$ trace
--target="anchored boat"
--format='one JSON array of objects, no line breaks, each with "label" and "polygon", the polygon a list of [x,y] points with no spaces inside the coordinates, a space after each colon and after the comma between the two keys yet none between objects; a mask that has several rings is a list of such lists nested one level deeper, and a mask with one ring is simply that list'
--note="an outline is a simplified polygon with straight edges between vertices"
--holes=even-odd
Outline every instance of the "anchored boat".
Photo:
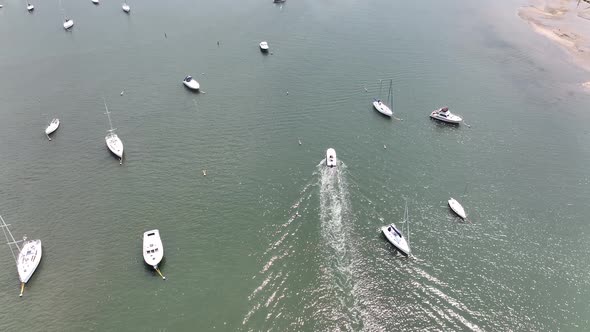
[{"label": "anchored boat", "polygon": [[269,46],[267,42],[265,41],[263,41],[259,43],[260,50],[265,53],[268,52],[269,48]]},{"label": "anchored boat", "polygon": [[337,166],[337,162],[336,153],[334,149],[333,148],[329,148],[326,152],[326,166],[332,168]]},{"label": "anchored boat", "polygon": [[449,107],[443,107],[441,108],[433,111],[430,115],[431,118],[442,121],[448,123],[454,124],[458,124],[462,122],[462,118],[459,116],[450,112],[448,108]]},{"label": "anchored boat", "polygon": [[73,27],[74,23],[75,22],[71,19],[66,18],[63,24],[64,29],[68,30]]},{"label": "anchored boat", "polygon": [[187,75],[183,81],[183,84],[190,89],[196,91],[200,89],[200,85],[192,76],[188,75],[188,77]]},{"label": "anchored boat", "polygon": [[465,219],[467,217],[464,209],[460,203],[458,201],[451,197],[448,201],[448,204],[452,211],[456,213],[460,218]]},{"label": "anchored boat", "polygon": [[129,13],[130,11],[130,7],[125,1],[122,5],[122,9],[125,13]]},{"label": "anchored boat", "polygon": [[[42,256],[42,244],[40,239],[32,240],[28,240],[24,236],[22,241],[16,241],[13,236],[3,218],[0,215],[0,222],[1,220],[0,228],[2,228],[4,234],[14,258],[17,266],[17,269],[21,283],[21,288],[19,296],[23,295],[25,284],[29,281],[39,264]],[[16,247],[18,251],[18,259],[15,254],[12,245]],[[18,245],[22,242],[22,248]]]},{"label": "anchored boat", "polygon": [[121,140],[115,132],[116,128],[113,128],[112,123],[110,116],[110,113],[106,104],[106,101],[104,101],[106,112],[109,122],[110,128],[107,132],[107,135],[105,137],[106,144],[110,151],[120,159],[120,164],[122,164],[123,153],[124,149],[123,144]]},{"label": "anchored boat", "polygon": [[143,253],[144,261],[149,265],[153,267],[164,280],[166,279],[161,273],[157,265],[163,260],[164,250],[158,229],[148,231],[144,232],[143,239]]},{"label": "anchored boat", "polygon": [[45,130],[45,133],[48,139],[51,141],[51,138],[48,136],[57,130],[60,124],[60,122],[58,118],[54,118],[50,123]]},{"label": "anchored boat", "polygon": [[[380,99],[374,99],[372,103],[373,107],[380,113],[386,116],[391,117],[393,116],[393,112],[389,105],[393,106],[393,95],[392,80],[390,80],[390,82],[388,94],[387,101],[385,102]],[[382,86],[382,81],[381,79],[380,86],[380,93],[379,93],[381,96]]]}]

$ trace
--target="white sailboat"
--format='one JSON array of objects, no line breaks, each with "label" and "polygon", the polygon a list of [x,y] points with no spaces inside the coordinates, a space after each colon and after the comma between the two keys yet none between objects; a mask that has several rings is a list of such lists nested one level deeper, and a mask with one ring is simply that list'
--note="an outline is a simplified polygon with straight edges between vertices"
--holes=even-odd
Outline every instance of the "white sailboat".
[{"label": "white sailboat", "polygon": [[162,261],[164,254],[164,250],[163,246],[158,229],[155,229],[144,232],[143,239],[143,253],[144,261],[149,265],[153,267],[164,280],[166,279],[161,273],[157,265]]},{"label": "white sailboat", "polygon": [[465,219],[467,218],[465,211],[461,204],[458,201],[451,197],[448,201],[448,204],[452,211],[456,213],[460,218]]},{"label": "white sailboat", "polygon": [[[42,256],[42,244],[40,239],[32,240],[28,240],[25,236],[22,241],[15,241],[13,236],[3,218],[0,215],[0,222],[1,220],[0,228],[2,228],[7,241],[16,263],[20,281],[21,281],[21,288],[19,296],[23,295],[25,284],[29,281],[39,264]],[[13,250],[12,245],[16,247],[18,251],[18,259]],[[22,242],[22,249],[18,244]]]},{"label": "white sailboat", "polygon": [[27,7],[26,7],[28,12],[32,12],[34,9],[34,5],[30,4],[31,3],[27,3]]},{"label": "white sailboat", "polygon": [[46,137],[47,135],[48,140],[53,140],[48,136],[57,130],[60,124],[60,122],[58,118],[54,118],[46,128],[45,131]]},{"label": "white sailboat", "polygon": [[188,77],[187,75],[183,81],[183,84],[188,88],[196,91],[200,89],[200,85],[192,76],[188,75]]},{"label": "white sailboat", "polygon": [[404,223],[406,227],[408,237],[407,241],[404,237],[401,231],[392,223],[388,225],[381,227],[383,233],[389,242],[393,245],[404,255],[409,256],[411,251],[409,245],[409,220],[408,213],[407,202],[406,202],[404,214]]},{"label": "white sailboat", "polygon": [[123,144],[121,140],[115,132],[116,128],[113,128],[112,123],[110,116],[110,113],[106,104],[106,101],[103,99],[106,111],[105,115],[106,114],[108,118],[110,127],[106,136],[105,137],[106,144],[110,151],[120,159],[120,164],[122,164],[123,153],[124,149]]},{"label": "white sailboat", "polygon": [[[393,106],[393,95],[392,80],[390,80],[390,84],[388,94],[387,102],[384,102],[380,99],[374,99],[372,103],[373,107],[380,113],[386,116],[391,117],[393,116],[393,112],[389,105]],[[382,82],[381,80],[380,91],[380,96],[381,94],[382,86]]]},{"label": "white sailboat", "polygon": [[337,162],[336,153],[334,149],[333,148],[329,148],[326,152],[326,166],[332,168],[337,166]]},{"label": "white sailboat", "polygon": [[130,6],[125,2],[124,1],[122,5],[122,9],[125,13],[129,13],[130,11]]},{"label": "white sailboat", "polygon": [[67,18],[65,18],[65,20],[63,24],[64,29],[67,30],[68,30],[73,27],[74,23],[75,22],[71,19]]}]

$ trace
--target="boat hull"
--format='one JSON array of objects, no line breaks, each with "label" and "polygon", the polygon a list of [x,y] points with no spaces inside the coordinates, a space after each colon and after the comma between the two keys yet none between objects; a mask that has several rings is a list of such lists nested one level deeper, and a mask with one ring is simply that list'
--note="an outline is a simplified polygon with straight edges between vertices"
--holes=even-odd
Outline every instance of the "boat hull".
[{"label": "boat hull", "polygon": [[466,219],[466,214],[463,207],[462,206],[459,202],[452,198],[451,197],[448,201],[448,204],[452,211],[460,217],[460,218],[465,219]]},{"label": "boat hull", "polygon": [[261,42],[259,45],[261,51],[265,53],[268,52],[269,48],[268,43],[266,42]]},{"label": "boat hull", "polygon": [[73,20],[67,20],[69,21],[65,21],[63,25],[64,29],[68,30],[73,27],[74,23]]},{"label": "boat hull", "polygon": [[35,271],[39,264],[42,256],[42,245],[41,240],[37,239],[38,240],[33,240],[25,241],[19,254],[17,262],[17,268],[19,275],[20,282],[27,283]]},{"label": "boat hull", "polygon": [[124,149],[122,141],[120,140],[116,134],[110,134],[105,137],[105,139],[106,145],[113,154],[120,158],[122,158]]},{"label": "boat hull", "polygon": [[407,242],[399,230],[398,231],[394,224],[390,224],[381,228],[382,232],[389,242],[404,255],[407,256],[409,255],[411,251]]},{"label": "boat hull", "polygon": [[326,152],[326,166],[332,168],[337,166],[337,162],[336,153],[334,149],[333,148],[329,148]]},{"label": "boat hull", "polygon": [[156,229],[144,232],[143,241],[143,256],[145,263],[156,268],[163,258],[164,254],[164,250],[162,242],[160,237],[159,230]]},{"label": "boat hull", "polygon": [[388,106],[381,102],[377,101],[373,101],[373,107],[380,113],[386,116],[391,117],[393,116],[393,112],[392,111]]},{"label": "boat hull", "polygon": [[188,81],[183,81],[183,84],[188,88],[192,90],[197,91],[200,89],[200,85],[196,80],[192,79],[191,81],[187,82]]},{"label": "boat hull", "polygon": [[54,132],[58,129],[60,124],[59,119],[54,119],[50,124],[45,130],[45,134],[48,135],[52,134]]},{"label": "boat hull", "polygon": [[459,124],[462,122],[462,118],[448,111],[448,115],[444,116],[439,113],[440,109],[432,112],[431,111],[430,117],[437,120],[447,123],[454,124]]}]

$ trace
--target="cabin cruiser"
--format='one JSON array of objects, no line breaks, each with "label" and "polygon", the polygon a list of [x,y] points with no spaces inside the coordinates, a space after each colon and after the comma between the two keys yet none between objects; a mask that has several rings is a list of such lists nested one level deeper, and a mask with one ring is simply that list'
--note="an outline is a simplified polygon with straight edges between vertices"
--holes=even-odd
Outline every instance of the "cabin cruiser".
[{"label": "cabin cruiser", "polygon": [[[143,254],[144,260],[147,264],[151,266],[161,275],[157,265],[163,260],[164,250],[163,246],[158,229],[155,229],[144,232],[143,239]],[[163,275],[162,277],[164,280],[165,278]]]},{"label": "cabin cruiser", "polygon": [[261,41],[263,42],[260,42],[259,46],[262,52],[268,52],[269,48],[268,43],[265,41]]},{"label": "cabin cruiser", "polygon": [[377,99],[373,101],[373,105],[376,110],[382,114],[386,116],[391,117],[393,116],[393,113],[391,109],[384,103],[379,99]]},{"label": "cabin cruiser", "polygon": [[131,12],[130,11],[130,7],[125,1],[122,5],[122,10],[127,13]]},{"label": "cabin cruiser", "polygon": [[326,166],[331,168],[337,166],[337,162],[336,153],[334,149],[333,148],[329,148],[326,152]]},{"label": "cabin cruiser", "polygon": [[441,108],[433,111],[430,115],[431,118],[439,120],[447,123],[458,124],[462,122],[462,118],[459,116],[450,112],[448,108],[449,107],[443,107]]},{"label": "cabin cruiser", "polygon": [[381,229],[383,233],[389,242],[393,245],[403,254],[407,256],[410,254],[410,249],[409,245],[399,229],[392,223],[392,224],[384,226]]},{"label": "cabin cruiser", "polygon": [[200,88],[200,84],[193,78],[189,75],[188,77],[187,75],[183,81],[183,84],[187,87],[192,90],[199,90]]}]

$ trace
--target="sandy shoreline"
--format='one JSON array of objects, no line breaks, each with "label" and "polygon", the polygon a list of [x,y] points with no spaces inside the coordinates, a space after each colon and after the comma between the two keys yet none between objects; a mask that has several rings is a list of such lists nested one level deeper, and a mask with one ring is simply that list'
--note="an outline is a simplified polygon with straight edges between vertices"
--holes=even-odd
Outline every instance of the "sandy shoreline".
[{"label": "sandy shoreline", "polygon": [[[536,32],[548,38],[563,47],[571,56],[574,63],[590,73],[590,4],[583,1],[577,6],[578,0],[532,0],[530,5],[519,9],[518,13],[521,18],[529,23]],[[582,83],[582,87],[590,91],[590,81]]]}]

